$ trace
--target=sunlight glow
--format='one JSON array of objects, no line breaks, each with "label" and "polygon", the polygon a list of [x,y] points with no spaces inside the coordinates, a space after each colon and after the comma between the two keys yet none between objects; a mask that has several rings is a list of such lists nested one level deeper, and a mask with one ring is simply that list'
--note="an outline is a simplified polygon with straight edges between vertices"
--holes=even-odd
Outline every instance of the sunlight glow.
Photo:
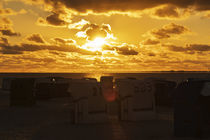
[{"label": "sunlight glow", "polygon": [[103,44],[104,46],[107,42],[106,43],[106,38],[96,37],[93,41],[89,41],[81,47],[83,48],[91,51],[102,51]]},{"label": "sunlight glow", "polygon": [[83,19],[81,21],[71,24],[68,25],[69,30],[70,29],[74,29],[81,30],[85,25],[90,24],[90,22]]},{"label": "sunlight glow", "polygon": [[81,31],[79,32],[77,32],[76,35],[77,37],[82,38],[86,38],[87,36],[85,32]]}]

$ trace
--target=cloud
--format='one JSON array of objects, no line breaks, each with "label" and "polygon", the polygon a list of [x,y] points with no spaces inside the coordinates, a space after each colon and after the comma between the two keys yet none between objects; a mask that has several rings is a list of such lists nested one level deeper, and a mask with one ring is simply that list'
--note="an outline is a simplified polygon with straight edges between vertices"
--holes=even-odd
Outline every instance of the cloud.
[{"label": "cloud", "polygon": [[178,8],[177,6],[169,4],[165,5],[163,5],[156,7],[152,10],[153,12],[152,11],[152,16],[159,19],[182,19],[188,16],[192,11],[188,8],[184,9],[182,8]]},{"label": "cloud", "polygon": [[39,25],[46,26],[61,27],[65,27],[72,21],[70,20],[66,20],[61,17],[61,14],[54,13],[46,17],[46,19],[45,19],[41,17],[38,18],[37,23]]},{"label": "cloud", "polygon": [[[36,52],[28,54],[14,55],[4,55],[3,53],[3,59],[0,58],[0,64],[1,66],[0,71],[18,72],[23,71],[37,72],[44,71],[46,72],[51,69],[52,70],[54,66],[54,70],[60,65],[57,63],[57,59],[52,55],[50,55],[50,53],[46,51],[42,51],[40,55],[39,53],[41,52]],[[60,56],[59,59],[61,59]],[[56,68],[55,66],[56,64]]]},{"label": "cloud", "polygon": [[6,17],[2,17],[1,19],[0,17],[0,34],[4,35],[5,36],[21,36],[21,34],[17,32],[16,33],[12,27],[13,23],[11,19],[10,21],[10,19]]},{"label": "cloud", "polygon": [[133,49],[131,48],[133,47],[127,46],[124,46],[120,47],[115,47],[115,49],[116,49],[118,54],[127,55],[138,55],[138,52]]},{"label": "cloud", "polygon": [[67,44],[76,44],[76,41],[72,39],[65,39],[57,37],[52,39],[51,40],[57,44],[62,44],[60,45]]},{"label": "cloud", "polygon": [[97,25],[92,24],[88,29],[87,27],[86,33],[88,41],[89,40],[93,40],[97,37],[99,37],[103,38],[107,37],[107,31]]},{"label": "cloud", "polygon": [[1,64],[0,70],[1,72],[11,70],[9,71],[28,72],[26,71],[33,72],[93,72],[98,71],[114,72],[118,71],[123,72],[134,72],[134,71],[138,72],[144,70],[144,71],[167,70],[209,70],[206,68],[210,68],[209,60],[206,56],[195,58],[188,55],[174,53],[172,52],[173,55],[171,57],[171,51],[168,58],[162,58],[157,54],[152,52],[145,55],[139,54],[141,55],[134,55],[128,56],[122,55],[118,55],[106,57],[96,56],[97,55],[87,56],[78,54],[74,54],[53,50],[39,50],[41,51],[25,52],[20,55],[14,55],[0,54],[0,66]]},{"label": "cloud", "polygon": [[26,40],[37,43],[41,43],[45,44],[47,42],[43,39],[42,35],[38,34],[33,34],[28,36],[27,35]]},{"label": "cloud", "polygon": [[[209,10],[210,8],[210,1],[206,0],[157,0],[146,0],[142,1],[138,0],[120,0],[122,1],[116,0],[70,0],[72,1],[66,0],[39,0],[33,1],[35,0],[30,0],[31,4],[32,3],[36,3],[40,4],[41,3],[46,5],[45,7],[49,9],[60,10],[66,8],[82,13],[87,13],[88,11],[92,11],[96,13],[99,13],[111,11],[123,11],[121,12],[130,11],[135,11],[140,10],[157,7],[157,6],[169,4],[170,5],[174,5],[181,8],[194,8],[197,10]],[[25,0],[23,0],[28,2],[29,4],[29,0]]]},{"label": "cloud", "polygon": [[117,54],[126,55],[138,55],[138,53],[134,48],[136,47],[133,45],[131,45],[124,43],[120,45],[115,46],[117,45],[114,46],[109,44],[110,45],[105,45],[103,46],[103,50],[116,51]]},{"label": "cloud", "polygon": [[9,36],[21,36],[21,34],[17,32],[15,32],[11,27],[3,26],[5,27],[0,27],[0,32],[2,35]]},{"label": "cloud", "polygon": [[179,52],[191,53],[192,54],[195,52],[206,52],[210,51],[210,45],[200,44],[191,44],[187,45],[184,47],[172,45],[165,45],[170,51]]},{"label": "cloud", "polygon": [[0,44],[8,44],[8,39],[4,37],[0,37]]},{"label": "cloud", "polygon": [[169,24],[164,26],[160,29],[157,29],[150,32],[150,34],[156,38],[157,39],[167,39],[172,37],[175,36],[179,35],[184,34],[190,31],[187,27],[173,23],[171,23]]},{"label": "cloud", "polygon": [[9,70],[15,72],[13,71],[18,71],[18,72],[22,71],[39,72],[87,72],[103,71],[106,69],[113,70],[113,68],[116,68],[120,66],[124,66],[121,60],[120,60],[116,58],[112,58],[108,57],[108,58],[101,59],[101,56],[91,56],[71,55],[67,53],[63,53],[54,51],[52,51],[56,53],[52,53],[48,51],[42,50],[43,51],[29,53],[25,53],[20,55],[10,55],[0,54],[0,65],[1,65],[0,69],[1,73],[3,71]]},{"label": "cloud", "polygon": [[61,26],[66,25],[66,22],[60,18],[61,17],[57,14],[55,13],[51,15],[46,18],[46,22],[47,20],[48,24],[51,24],[57,26]]},{"label": "cloud", "polygon": [[68,25],[69,30],[70,29],[74,29],[81,30],[85,25],[90,24],[90,22],[83,19],[82,19],[78,22],[76,22]]},{"label": "cloud", "polygon": [[142,44],[147,45],[156,45],[160,43],[160,42],[161,41],[152,39],[148,39],[142,42],[144,43]]},{"label": "cloud", "polygon": [[178,11],[178,8],[176,6],[170,5],[166,5],[168,6],[165,6],[156,10],[154,14],[155,15],[159,17],[171,17],[176,18],[180,17],[180,15]]},{"label": "cloud", "polygon": [[[94,41],[95,38],[100,37],[104,39],[105,40],[113,39],[114,38],[111,30],[111,26],[108,24],[102,24],[100,25],[96,24],[92,24],[88,22],[84,22],[87,24],[84,24],[79,32],[84,32],[85,37],[84,38],[86,39],[85,44],[81,45],[78,45],[76,41],[72,39],[68,39],[57,37],[51,39],[52,43],[45,41],[41,34],[33,33],[35,34],[28,35],[25,39],[30,42],[23,42],[19,44],[16,44],[12,45],[4,40],[2,39],[0,46],[1,50],[1,53],[6,54],[22,54],[26,52],[34,52],[43,50],[65,52],[74,52],[79,54],[88,55],[102,55],[103,50],[107,50],[109,49],[105,48],[102,47],[102,51],[90,49],[89,49],[83,46],[88,45],[94,45],[89,42]],[[139,53],[133,48],[136,48],[132,45],[131,45],[119,43],[117,45],[113,45],[109,44],[109,40],[107,43],[106,40],[104,45],[110,46],[109,51],[109,52],[105,54],[109,54],[132,55],[136,55]],[[10,35],[18,35],[18,34],[11,30]],[[2,29],[2,33],[6,34]],[[90,47],[94,47],[92,46],[87,46]],[[10,33],[7,33],[8,36],[9,34]]]},{"label": "cloud", "polygon": [[88,24],[84,25],[82,29],[75,35],[78,37],[82,37],[87,39],[88,40],[93,40],[97,37],[106,38],[114,38],[112,33],[111,28],[109,24],[102,24],[101,26],[97,24]]},{"label": "cloud", "polygon": [[25,52],[34,52],[43,50],[54,51],[64,52],[68,53],[73,52],[85,55],[97,55],[102,54],[99,52],[94,52],[86,50],[81,48],[75,44],[67,44],[63,45],[59,44],[60,45],[52,44],[42,44],[24,43],[12,45],[7,42],[4,38],[2,38],[0,44],[0,52],[3,54],[23,54]]},{"label": "cloud", "polygon": [[210,18],[210,10],[206,12],[205,13],[203,17],[200,18],[205,19],[206,19]]},{"label": "cloud", "polygon": [[9,8],[5,8],[7,9],[0,9],[0,15],[16,15],[17,13],[11,9]]},{"label": "cloud", "polygon": [[5,17],[1,18],[0,20],[1,24],[0,22],[1,27],[3,25],[13,25],[13,23],[9,18]]},{"label": "cloud", "polygon": [[148,56],[156,56],[156,54],[152,52],[148,53]]},{"label": "cloud", "polygon": [[0,17],[1,15],[5,16],[12,15],[23,14],[27,13],[26,10],[22,9],[21,10],[17,12],[10,8],[2,9],[4,8],[0,9]]},{"label": "cloud", "polygon": [[[94,42],[96,38],[102,38],[102,41],[104,41],[104,43],[101,47],[102,52],[103,51],[107,51],[103,54],[112,54],[129,55],[138,55],[138,51],[134,50],[135,47],[133,45],[129,45],[125,43],[116,43],[114,40],[116,39],[113,34],[111,28],[112,27],[108,24],[101,24],[101,25],[89,23],[90,22],[84,22],[87,24],[83,24],[81,29],[80,31],[76,33],[76,35],[78,38],[82,38],[86,39],[86,43],[81,47],[85,48],[90,49],[88,48],[93,48],[94,51]],[[111,39],[113,41],[110,41]],[[109,41],[107,41],[108,39]]]}]

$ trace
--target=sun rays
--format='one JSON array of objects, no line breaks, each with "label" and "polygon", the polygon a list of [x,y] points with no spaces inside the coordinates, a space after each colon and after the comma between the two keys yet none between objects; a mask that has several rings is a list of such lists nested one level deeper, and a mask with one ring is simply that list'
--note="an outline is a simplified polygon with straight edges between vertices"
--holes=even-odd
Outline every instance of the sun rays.
[{"label": "sun rays", "polygon": [[108,42],[107,43],[106,38],[98,37],[97,37],[92,41],[87,41],[87,43],[82,46],[82,48],[92,51],[98,51],[102,52],[103,50],[103,46],[107,44]]}]

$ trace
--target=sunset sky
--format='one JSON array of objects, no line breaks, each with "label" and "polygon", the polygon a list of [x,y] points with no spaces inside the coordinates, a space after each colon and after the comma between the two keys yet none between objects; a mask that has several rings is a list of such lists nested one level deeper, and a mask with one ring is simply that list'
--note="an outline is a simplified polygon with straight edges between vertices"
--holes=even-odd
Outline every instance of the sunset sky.
[{"label": "sunset sky", "polygon": [[183,70],[190,71],[210,71],[210,0],[0,0],[0,72],[125,72],[158,71]]}]

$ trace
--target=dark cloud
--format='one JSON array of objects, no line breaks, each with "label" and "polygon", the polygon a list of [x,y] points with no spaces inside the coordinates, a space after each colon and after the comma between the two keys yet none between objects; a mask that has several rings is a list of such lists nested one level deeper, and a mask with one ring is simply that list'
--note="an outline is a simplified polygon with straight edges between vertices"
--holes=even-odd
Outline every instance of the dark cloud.
[{"label": "dark cloud", "polygon": [[[42,3],[44,3],[49,6],[49,5],[55,9],[62,9],[63,7],[64,6],[70,9],[72,9],[81,12],[87,12],[87,10],[92,10],[95,12],[104,12],[116,10],[119,11],[124,11],[139,10],[151,8],[161,5],[167,4],[174,5],[178,7],[185,8],[195,7],[195,9],[200,10],[209,10],[210,8],[210,1],[208,0],[39,0],[38,2],[42,1]],[[32,0],[30,1],[36,3],[34,2],[36,1]]]},{"label": "dark cloud", "polygon": [[116,47],[116,46],[105,45],[103,46],[103,50],[115,51],[119,54],[124,55],[138,55],[138,53],[135,49],[134,51],[134,47],[127,44],[122,44],[124,45],[120,45]]},{"label": "dark cloud", "polygon": [[24,54],[22,53],[24,52],[13,49],[7,49],[9,48],[0,50],[1,53],[4,54],[15,54],[13,55],[20,54]]},{"label": "dark cloud", "polygon": [[127,46],[121,46],[123,47],[118,47],[114,48],[116,49],[118,54],[127,55],[138,55],[138,52],[133,49],[131,48],[133,47]]},{"label": "dark cloud", "polygon": [[193,54],[195,52],[205,52],[210,51],[210,45],[198,44],[189,44],[191,45],[186,45],[185,47],[170,45],[166,45],[166,48],[167,46],[169,50],[177,52],[184,52]]},{"label": "dark cloud", "polygon": [[46,43],[46,42],[40,34],[33,34],[25,38],[29,41],[39,43],[44,43],[42,44]]},{"label": "dark cloud", "polygon": [[198,44],[190,44],[192,45],[187,45],[187,48],[189,48],[196,51],[210,51],[210,45]]},{"label": "dark cloud", "polygon": [[10,27],[5,27],[7,26],[3,27],[0,27],[0,33],[2,33],[2,35],[9,36],[20,36],[21,34],[17,32],[16,32]]},{"label": "dark cloud", "polygon": [[1,37],[0,38],[0,44],[8,44],[9,43],[7,38]]},{"label": "dark cloud", "polygon": [[45,25],[46,27],[47,23],[46,20],[43,18],[39,17],[37,21],[37,24],[40,25]]},{"label": "dark cloud", "polygon": [[16,13],[16,12],[9,8],[5,8],[7,9],[0,9],[0,15],[15,15]]},{"label": "dark cloud", "polygon": [[17,32],[16,33],[12,27],[13,23],[10,19],[6,17],[2,17],[1,19],[0,17],[0,34],[4,35],[5,36],[20,36],[21,34]]},{"label": "dark cloud", "polygon": [[180,52],[184,52],[188,50],[189,49],[187,49],[183,47],[172,45],[166,45],[166,48],[167,46],[170,51]]},{"label": "dark cloud", "polygon": [[106,31],[106,32],[111,34],[112,33],[111,28],[112,27],[108,24],[102,24],[101,27],[102,29]]},{"label": "dark cloud", "polygon": [[96,26],[92,26],[92,27],[87,29],[86,32],[87,37],[88,35],[88,40],[94,40],[94,38],[99,37],[105,38],[107,36],[107,32],[106,31],[101,29],[99,26],[95,25]]},{"label": "dark cloud", "polygon": [[54,13],[46,17],[46,19],[44,19],[40,17],[37,21],[37,22],[39,25],[54,26],[65,26],[70,23],[61,18],[60,14]]},{"label": "dark cloud", "polygon": [[161,8],[158,8],[154,13],[155,16],[167,18],[167,17],[172,18],[179,18],[183,15],[180,15],[180,14],[177,7],[173,5],[168,5]]},{"label": "dark cloud", "polygon": [[72,39],[68,39],[58,38],[59,37],[51,39],[57,44],[74,44],[76,42]]},{"label": "dark cloud", "polygon": [[152,52],[148,53],[148,56],[156,56],[156,54]]},{"label": "dark cloud", "polygon": [[160,43],[160,41],[151,39],[148,39],[144,41],[143,44],[146,45],[156,45]]},{"label": "dark cloud", "polygon": [[57,26],[62,26],[66,24],[66,22],[60,18],[58,14],[55,13],[51,15],[46,18],[46,21],[50,24]]},{"label": "dark cloud", "polygon": [[4,43],[0,43],[0,52],[4,54],[22,54],[24,52],[33,52],[43,50],[55,51],[66,52],[74,52],[79,53],[85,55],[95,55],[102,54],[99,52],[94,52],[82,49],[75,45],[61,45],[61,46],[49,44],[41,44],[43,45],[37,44],[32,44],[22,43],[18,45],[15,45],[7,44],[3,42]]},{"label": "dark cloud", "polygon": [[106,38],[108,35],[109,34],[111,33],[111,29],[109,25],[107,24],[102,24],[101,26],[96,24],[86,24],[81,30],[86,36],[88,40],[93,40],[97,37]]},{"label": "dark cloud", "polygon": [[0,20],[2,23],[3,24],[10,25],[14,24],[13,23],[9,18],[5,17],[1,18]]},{"label": "dark cloud", "polygon": [[172,23],[164,26],[160,29],[151,31],[151,33],[155,38],[160,39],[165,39],[170,38],[175,35],[179,35],[189,32],[189,29],[184,26]]}]

